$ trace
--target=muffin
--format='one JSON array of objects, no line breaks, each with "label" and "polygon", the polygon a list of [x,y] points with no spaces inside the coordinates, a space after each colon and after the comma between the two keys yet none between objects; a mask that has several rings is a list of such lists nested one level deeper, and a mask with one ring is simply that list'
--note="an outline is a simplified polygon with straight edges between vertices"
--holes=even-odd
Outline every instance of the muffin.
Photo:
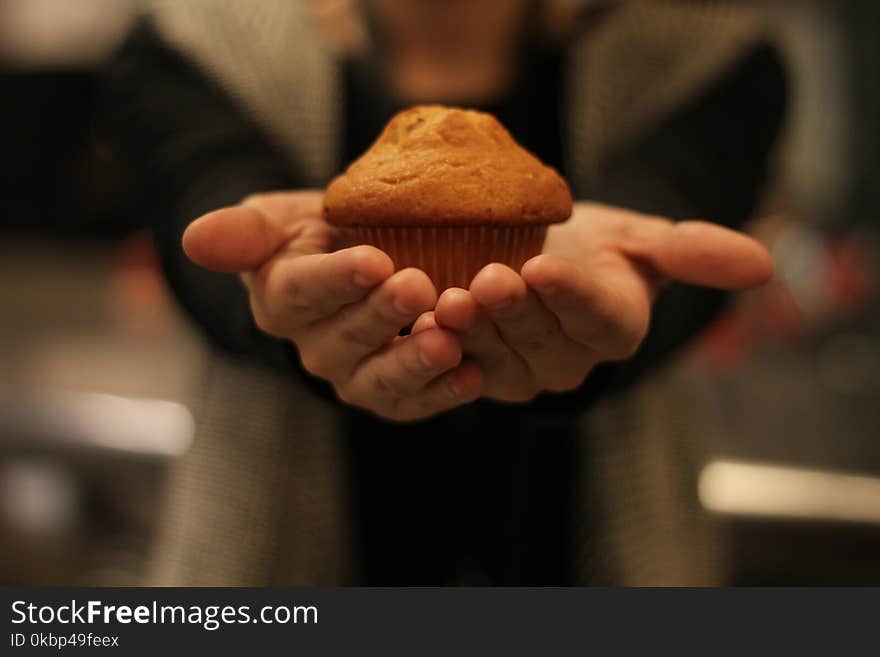
[{"label": "muffin", "polygon": [[354,244],[371,244],[389,254],[397,268],[415,267],[426,271],[439,291],[451,287],[466,287],[484,265],[498,261],[518,271],[526,260],[540,253],[550,224],[565,221],[572,212],[572,198],[564,178],[515,142],[505,128],[489,113],[439,106],[416,106],[394,116],[371,147],[328,186],[324,199],[324,218]]}]

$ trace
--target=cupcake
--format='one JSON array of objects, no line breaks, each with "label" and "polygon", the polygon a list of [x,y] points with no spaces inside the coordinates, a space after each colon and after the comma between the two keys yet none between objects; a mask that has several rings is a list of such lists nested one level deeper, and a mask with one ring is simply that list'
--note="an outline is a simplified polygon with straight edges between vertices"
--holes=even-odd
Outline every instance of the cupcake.
[{"label": "cupcake", "polygon": [[426,271],[439,291],[453,286],[466,288],[478,271],[489,263],[500,262],[518,271],[526,260],[540,253],[550,224],[565,221],[571,214],[572,198],[564,178],[515,142],[505,128],[489,113],[439,106],[416,106],[394,116],[371,147],[328,186],[324,198],[324,218],[354,244],[370,244],[388,253],[398,268],[415,267]]}]

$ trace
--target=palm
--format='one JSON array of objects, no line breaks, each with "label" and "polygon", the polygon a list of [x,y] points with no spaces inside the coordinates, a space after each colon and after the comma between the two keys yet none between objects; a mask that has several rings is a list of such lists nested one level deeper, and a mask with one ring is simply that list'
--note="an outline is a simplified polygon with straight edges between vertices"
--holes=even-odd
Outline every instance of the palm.
[{"label": "palm", "polygon": [[252,196],[238,206],[222,209],[209,214],[192,223],[184,235],[183,246],[189,257],[202,266],[221,271],[253,271],[273,262],[276,255],[291,254],[305,255],[329,252],[338,248],[338,234],[322,218],[322,193],[305,191],[293,193],[284,192]]},{"label": "palm", "polygon": [[627,236],[635,233],[648,222],[656,221],[626,210],[579,202],[574,207],[573,215],[566,223],[550,227],[542,254],[563,258],[594,278],[613,283],[620,293],[628,296],[634,301],[649,300],[655,291],[661,278],[657,272],[627,254]]},{"label": "palm", "polygon": [[570,221],[550,228],[542,254],[527,262],[519,273],[498,264],[488,266],[475,277],[468,290],[447,290],[438,302],[433,319],[439,325],[459,332],[465,354],[478,362],[485,373],[487,396],[510,401],[527,399],[544,390],[568,390],[578,386],[597,363],[632,356],[648,329],[652,297],[663,279],[668,278],[701,285],[731,288],[751,287],[765,281],[772,272],[772,263],[763,247],[742,234],[702,222],[673,223],[668,220],[596,204],[577,203]]}]

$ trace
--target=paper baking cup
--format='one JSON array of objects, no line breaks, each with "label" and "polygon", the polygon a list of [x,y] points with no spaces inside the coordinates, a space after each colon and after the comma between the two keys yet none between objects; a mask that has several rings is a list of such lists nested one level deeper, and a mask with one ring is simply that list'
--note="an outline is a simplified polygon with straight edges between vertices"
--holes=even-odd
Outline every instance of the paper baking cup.
[{"label": "paper baking cup", "polygon": [[475,275],[488,263],[503,263],[518,272],[527,260],[541,253],[548,226],[544,224],[530,225],[389,226],[339,226],[340,230],[352,243],[373,245],[390,255],[398,270],[408,267],[419,268],[427,273],[439,292],[450,287],[467,288]]}]

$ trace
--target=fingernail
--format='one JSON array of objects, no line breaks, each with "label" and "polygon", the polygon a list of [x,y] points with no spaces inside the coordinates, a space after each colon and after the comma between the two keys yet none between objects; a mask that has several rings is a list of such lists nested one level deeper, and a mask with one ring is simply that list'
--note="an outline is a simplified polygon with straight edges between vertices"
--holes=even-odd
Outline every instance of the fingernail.
[{"label": "fingernail", "polygon": [[373,287],[376,283],[374,280],[359,272],[356,272],[353,276],[353,283],[359,287],[366,288]]}]

